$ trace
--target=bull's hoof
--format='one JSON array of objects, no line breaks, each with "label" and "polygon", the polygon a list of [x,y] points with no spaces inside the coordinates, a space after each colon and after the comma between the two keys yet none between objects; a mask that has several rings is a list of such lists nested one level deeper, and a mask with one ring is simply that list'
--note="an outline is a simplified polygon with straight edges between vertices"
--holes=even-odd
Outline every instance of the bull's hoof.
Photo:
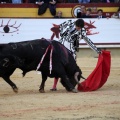
[{"label": "bull's hoof", "polygon": [[16,93],[18,93],[18,88],[17,87],[13,87],[13,91]]},{"label": "bull's hoof", "polygon": [[74,93],[78,93],[78,90],[76,89],[72,89],[73,94]]},{"label": "bull's hoof", "polygon": [[40,94],[41,93],[45,93],[46,92],[42,89],[39,89]]}]

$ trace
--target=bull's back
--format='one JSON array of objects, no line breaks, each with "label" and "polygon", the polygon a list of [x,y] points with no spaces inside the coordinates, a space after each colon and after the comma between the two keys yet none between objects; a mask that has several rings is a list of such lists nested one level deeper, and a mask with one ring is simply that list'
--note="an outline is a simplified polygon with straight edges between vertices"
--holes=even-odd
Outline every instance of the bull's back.
[{"label": "bull's back", "polygon": [[34,40],[19,42],[17,42],[5,44],[0,45],[0,53],[3,54],[10,54],[22,56],[20,55],[26,55],[30,53],[32,54],[32,51],[34,53],[35,52],[36,53],[40,49],[44,50],[42,49],[46,49],[46,48],[50,43],[49,42],[45,40],[37,39],[38,40]]}]

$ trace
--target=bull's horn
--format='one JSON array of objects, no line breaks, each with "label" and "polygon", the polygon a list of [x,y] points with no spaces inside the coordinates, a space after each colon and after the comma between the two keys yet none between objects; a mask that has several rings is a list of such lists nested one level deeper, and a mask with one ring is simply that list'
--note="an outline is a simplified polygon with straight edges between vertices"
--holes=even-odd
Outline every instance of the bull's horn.
[{"label": "bull's horn", "polygon": [[74,77],[76,81],[78,85],[79,83],[77,76],[79,75],[79,72],[76,72],[74,76]]},{"label": "bull's horn", "polygon": [[85,79],[87,78],[84,78],[81,74],[81,78]]}]

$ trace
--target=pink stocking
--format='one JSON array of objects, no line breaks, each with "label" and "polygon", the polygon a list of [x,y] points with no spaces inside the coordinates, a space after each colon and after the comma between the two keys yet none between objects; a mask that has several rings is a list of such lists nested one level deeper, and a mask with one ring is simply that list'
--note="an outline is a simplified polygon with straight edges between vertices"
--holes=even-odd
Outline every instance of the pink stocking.
[{"label": "pink stocking", "polygon": [[54,78],[53,90],[54,88],[55,90],[58,82],[58,79]]}]

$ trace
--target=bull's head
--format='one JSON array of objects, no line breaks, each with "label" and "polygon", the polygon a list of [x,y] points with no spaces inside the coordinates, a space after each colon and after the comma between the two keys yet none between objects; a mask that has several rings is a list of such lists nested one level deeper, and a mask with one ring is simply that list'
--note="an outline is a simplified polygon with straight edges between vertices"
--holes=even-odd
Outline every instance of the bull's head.
[{"label": "bull's head", "polygon": [[[86,79],[82,76],[82,72],[80,68],[78,67],[77,71],[74,73],[74,76],[70,77],[69,78],[70,83],[75,87],[77,84],[81,84],[79,82],[81,78]],[[71,91],[64,81],[64,80],[61,79],[61,84],[65,87],[67,91]]]}]

